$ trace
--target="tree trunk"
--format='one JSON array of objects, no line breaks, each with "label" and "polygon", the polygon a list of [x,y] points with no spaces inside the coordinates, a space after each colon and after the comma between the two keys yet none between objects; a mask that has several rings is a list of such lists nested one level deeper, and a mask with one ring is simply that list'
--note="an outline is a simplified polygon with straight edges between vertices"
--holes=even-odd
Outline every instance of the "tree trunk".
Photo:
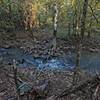
[{"label": "tree trunk", "polygon": [[53,18],[54,26],[53,39],[53,50],[57,49],[56,48],[56,43],[57,31],[57,23],[58,11],[57,4],[55,4],[54,7],[54,17]]},{"label": "tree trunk", "polygon": [[[83,11],[82,18],[81,19],[81,39],[79,34],[77,34],[76,39],[76,45],[77,53],[76,60],[76,64],[73,78],[73,85],[77,84],[77,83],[79,80],[80,75],[79,75],[80,61],[82,49],[82,44],[84,37],[85,28],[85,24],[87,12],[88,4],[88,0],[84,0]],[[78,32],[79,32],[79,31],[78,30]]]},{"label": "tree trunk", "polygon": [[[81,57],[82,45],[79,39],[77,44],[76,42],[76,51],[77,49],[76,58],[76,63],[74,72],[73,77],[73,85],[79,84],[78,83],[79,79],[80,81],[80,76],[79,71],[80,73],[80,61]],[[78,36],[78,38],[79,38],[79,37]]]},{"label": "tree trunk", "polygon": [[17,72],[16,62],[17,61],[13,60],[13,66],[14,76],[14,80],[16,88],[17,100],[20,100],[20,90],[18,89],[19,85],[18,85]]},{"label": "tree trunk", "polygon": [[92,33],[91,29],[92,23],[90,21],[89,27],[88,36],[86,37],[90,38],[91,36],[91,31]]},{"label": "tree trunk", "polygon": [[8,0],[8,6],[9,14],[8,17],[9,15],[9,20],[12,20],[12,4],[11,0]]},{"label": "tree trunk", "polygon": [[83,11],[82,17],[81,20],[81,34],[82,40],[84,38],[85,26],[86,17],[87,13],[88,4],[88,0],[84,0]]},{"label": "tree trunk", "polygon": [[9,13],[11,13],[11,8],[12,10],[11,5],[11,0],[8,0],[9,6],[8,4],[9,9]]},{"label": "tree trunk", "polygon": [[76,29],[77,23],[76,16],[77,18],[77,13],[76,9],[75,9],[73,21],[73,35],[76,35]]},{"label": "tree trunk", "polygon": [[76,69],[79,69],[80,65],[80,61],[81,53],[81,49],[82,47],[80,41],[78,45],[77,43],[77,50],[76,63]]},{"label": "tree trunk", "polygon": [[69,22],[68,25],[68,36],[69,38],[71,34],[71,30],[70,27],[71,29],[71,24]]}]

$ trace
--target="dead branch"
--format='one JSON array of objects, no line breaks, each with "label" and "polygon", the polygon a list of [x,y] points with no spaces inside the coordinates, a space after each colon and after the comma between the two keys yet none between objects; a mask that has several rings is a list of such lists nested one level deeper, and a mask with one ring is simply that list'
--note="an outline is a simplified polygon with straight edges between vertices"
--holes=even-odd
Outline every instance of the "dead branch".
[{"label": "dead branch", "polygon": [[99,22],[95,15],[92,7],[91,6],[90,4],[89,6],[90,8],[93,16],[97,23],[98,25]]},{"label": "dead branch", "polygon": [[56,99],[59,98],[70,95],[70,94],[75,93],[80,90],[82,90],[87,87],[89,86],[91,88],[97,86],[99,83],[100,85],[100,78],[96,76],[93,77],[93,78],[79,84],[79,85],[72,87],[69,88],[64,91],[59,95],[56,97]]},{"label": "dead branch", "polygon": [[97,96],[100,86],[100,85],[98,85],[95,90],[94,94],[93,95],[93,100],[96,100]]}]

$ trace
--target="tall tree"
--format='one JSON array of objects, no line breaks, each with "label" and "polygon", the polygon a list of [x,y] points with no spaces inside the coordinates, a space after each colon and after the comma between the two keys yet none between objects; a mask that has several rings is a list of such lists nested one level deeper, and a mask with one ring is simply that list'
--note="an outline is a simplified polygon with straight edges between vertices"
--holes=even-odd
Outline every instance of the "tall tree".
[{"label": "tall tree", "polygon": [[57,42],[56,44],[57,32],[57,22],[58,18],[57,20],[58,14],[58,9],[57,4],[54,4],[54,12],[53,21],[54,25],[53,38],[53,50],[57,49],[56,48],[56,46]]},{"label": "tall tree", "polygon": [[83,11],[81,19],[81,34],[82,40],[84,38],[85,26],[86,18],[88,5],[88,0],[84,0]]},{"label": "tall tree", "polygon": [[76,65],[74,73],[73,84],[77,84],[78,81],[80,77],[79,73],[80,65],[80,61],[82,49],[82,45],[84,37],[85,29],[85,24],[87,12],[88,4],[88,0],[84,0],[83,4],[82,15],[81,19],[81,23],[80,30],[81,28],[80,33],[82,34],[79,34],[79,22],[80,24],[79,20],[79,16],[77,16],[76,20],[78,18],[76,26],[77,33],[75,38],[76,40],[76,45],[75,43],[77,52],[76,55]]}]

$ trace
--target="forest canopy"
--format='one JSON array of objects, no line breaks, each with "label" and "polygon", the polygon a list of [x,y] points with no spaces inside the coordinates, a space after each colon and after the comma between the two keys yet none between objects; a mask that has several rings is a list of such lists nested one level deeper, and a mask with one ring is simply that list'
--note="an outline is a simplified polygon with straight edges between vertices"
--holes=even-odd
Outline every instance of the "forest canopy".
[{"label": "forest canopy", "polygon": [[[58,33],[65,33],[65,31],[68,31],[68,27],[71,27],[70,33],[72,34],[74,30],[73,31],[73,27],[79,28],[78,29],[78,31],[80,31],[81,21],[82,14],[83,8],[84,0],[0,0],[0,28],[3,29],[9,30],[10,29],[12,30],[17,29],[21,29],[28,30],[36,28],[46,28],[50,29],[52,28],[53,20],[53,6],[55,3],[57,4],[59,13],[58,14],[58,28],[59,26],[61,30],[63,26],[63,32],[61,31]],[[97,31],[99,31],[98,30],[100,26],[99,22],[100,20],[100,4],[99,0],[89,0],[88,4],[88,8],[86,20],[86,31],[88,32],[92,30],[92,32]]]}]

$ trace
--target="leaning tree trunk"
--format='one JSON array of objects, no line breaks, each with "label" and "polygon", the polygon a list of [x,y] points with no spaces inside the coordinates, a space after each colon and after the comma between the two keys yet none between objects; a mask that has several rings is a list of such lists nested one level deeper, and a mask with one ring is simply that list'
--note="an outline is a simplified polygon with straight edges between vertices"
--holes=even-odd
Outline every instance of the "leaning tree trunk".
[{"label": "leaning tree trunk", "polygon": [[84,0],[83,11],[82,17],[81,20],[81,34],[82,40],[84,38],[85,26],[86,18],[88,5],[88,0]]},{"label": "leaning tree trunk", "polygon": [[54,7],[54,15],[53,19],[54,25],[53,38],[53,50],[57,49],[56,48],[56,46],[57,42],[56,44],[57,31],[57,23],[58,11],[57,4],[55,4]]}]

